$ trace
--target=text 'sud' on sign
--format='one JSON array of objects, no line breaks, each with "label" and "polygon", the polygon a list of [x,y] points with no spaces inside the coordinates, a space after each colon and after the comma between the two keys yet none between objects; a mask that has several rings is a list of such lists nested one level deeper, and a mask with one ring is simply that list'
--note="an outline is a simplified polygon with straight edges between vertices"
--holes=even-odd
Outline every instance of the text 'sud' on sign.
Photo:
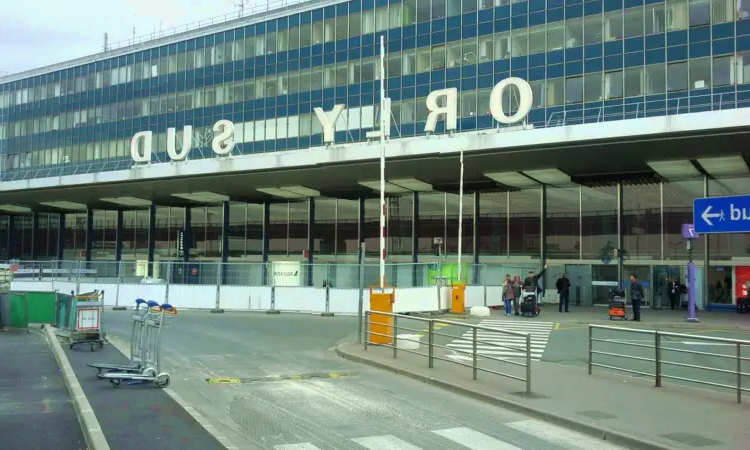
[{"label": "text 'sud' on sign", "polygon": [[741,196],[734,196],[699,198],[693,200],[693,216],[695,228],[695,232],[700,234],[711,233],[743,233],[750,232],[750,195],[745,195]]}]

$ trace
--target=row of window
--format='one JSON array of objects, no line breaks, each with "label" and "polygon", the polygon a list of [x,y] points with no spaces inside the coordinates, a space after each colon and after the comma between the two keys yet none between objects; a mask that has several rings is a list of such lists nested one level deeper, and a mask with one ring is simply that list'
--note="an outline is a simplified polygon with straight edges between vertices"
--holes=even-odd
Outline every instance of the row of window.
[{"label": "row of window", "polygon": [[[0,124],[0,140],[85,126],[236,103],[265,97],[344,85],[361,80],[368,81],[379,76],[379,66],[371,61],[333,65],[315,69],[229,83],[142,99],[132,100],[59,114]],[[585,89],[582,76],[531,81],[534,108],[664,93],[669,92],[725,86],[750,82],[750,52],[734,56],[719,56],[669,64],[658,64],[605,72],[586,73]],[[460,117],[469,117],[486,113],[490,89],[472,89],[461,92],[462,98],[488,98],[477,103],[467,100],[461,102]],[[404,105],[403,114],[394,114],[395,123],[415,123],[414,109],[424,109],[424,99],[393,102],[395,110]],[[349,129],[372,128],[373,108],[369,107],[361,117],[350,123]],[[310,128],[309,120],[313,115],[307,114],[300,125],[300,130],[307,130],[306,134],[321,132]],[[245,142],[262,141],[268,138],[251,138]],[[507,100],[503,103],[511,110],[515,107]],[[413,65],[415,60],[411,58],[403,66]],[[289,123],[296,122],[296,117],[288,117]],[[506,91],[506,98],[511,98],[510,91]],[[274,119],[270,118],[264,122],[274,123]],[[389,65],[389,73],[396,65]]]},{"label": "row of window", "polygon": [[[0,108],[41,101],[51,98],[74,94],[130,82],[251,58],[257,55],[268,55],[358,35],[371,33],[414,23],[416,0],[408,0],[403,5],[395,4],[381,8],[281,30],[269,31],[242,39],[207,45],[200,49],[157,56],[148,61],[141,61],[48,83],[40,83],[36,86],[0,93]],[[690,0],[675,0],[665,3],[589,15],[585,17],[531,27],[514,33],[512,45],[509,32],[504,33],[505,44],[499,44],[495,57],[520,56],[540,52],[632,37],[685,29],[690,26],[727,22],[747,15],[739,4],[737,9],[733,3],[740,0]],[[449,67],[460,65],[464,61],[474,63],[492,58],[492,52],[481,43],[477,51],[448,56]],[[467,59],[472,52],[474,61]]]}]

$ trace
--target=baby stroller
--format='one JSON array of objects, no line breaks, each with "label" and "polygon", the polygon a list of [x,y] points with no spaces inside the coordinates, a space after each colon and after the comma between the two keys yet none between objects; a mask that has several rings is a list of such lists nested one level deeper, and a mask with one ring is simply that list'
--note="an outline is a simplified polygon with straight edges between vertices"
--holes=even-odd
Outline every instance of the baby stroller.
[{"label": "baby stroller", "polygon": [[538,304],[536,290],[534,286],[529,286],[525,288],[525,291],[521,295],[521,316],[532,317],[538,316],[541,310]]},{"label": "baby stroller", "polygon": [[609,306],[608,311],[609,319],[612,320],[616,319],[623,320],[627,320],[627,316],[625,306],[625,292],[621,290],[615,289],[611,289],[609,295]]}]

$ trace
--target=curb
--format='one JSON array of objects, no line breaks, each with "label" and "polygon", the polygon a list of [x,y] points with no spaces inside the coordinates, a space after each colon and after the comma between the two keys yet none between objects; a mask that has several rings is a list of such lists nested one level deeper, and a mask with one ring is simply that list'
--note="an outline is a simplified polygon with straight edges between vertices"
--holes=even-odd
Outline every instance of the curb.
[{"label": "curb", "polygon": [[336,354],[343,358],[355,362],[365,364],[379,368],[442,388],[455,393],[473,398],[493,405],[498,406],[582,433],[601,440],[624,446],[629,449],[650,450],[675,450],[669,446],[648,440],[631,437],[620,432],[613,431],[606,428],[592,425],[549,412],[508,399],[486,393],[437,378],[420,374],[412,371],[395,367],[388,364],[363,357],[346,351],[342,347],[349,344],[341,344],[336,347]]},{"label": "curb", "polygon": [[43,327],[47,341],[60,368],[74,408],[84,436],[87,446],[89,450],[109,450],[110,447],[104,435],[100,425],[90,404],[78,381],[76,376],[59,342],[56,334],[52,331],[52,327],[48,326]]}]

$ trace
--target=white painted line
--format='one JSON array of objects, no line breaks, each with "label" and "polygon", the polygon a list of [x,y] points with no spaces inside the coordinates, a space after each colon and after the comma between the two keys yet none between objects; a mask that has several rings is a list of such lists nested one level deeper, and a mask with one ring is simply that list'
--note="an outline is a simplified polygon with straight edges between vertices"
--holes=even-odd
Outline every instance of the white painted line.
[{"label": "white painted line", "polygon": [[[478,343],[477,346],[478,349],[490,349],[488,350],[497,349],[509,348],[518,349],[526,349],[526,343],[518,343],[498,342],[497,345],[487,345],[487,341],[483,343]],[[446,345],[449,347],[454,347],[473,348],[473,343],[466,341],[455,341]],[[543,350],[545,347],[545,345],[536,344],[532,343],[531,346],[532,349],[539,349]]]},{"label": "white painted line", "polygon": [[423,450],[418,447],[412,445],[392,435],[386,435],[382,436],[376,436],[354,439],[351,440],[370,450]]},{"label": "white painted line", "polygon": [[472,450],[521,450],[520,448],[499,440],[487,435],[465,427],[434,431],[432,432]]},{"label": "white painted line", "polygon": [[612,445],[603,440],[597,439],[556,426],[543,421],[533,420],[529,420],[507,423],[505,425],[516,430],[557,445],[574,450],[624,450],[623,447]]},{"label": "white painted line", "polygon": [[[494,356],[521,357],[525,358],[525,352],[502,351],[486,350],[477,351],[477,355]],[[472,354],[472,350],[466,349],[455,348],[453,351],[466,354]],[[531,355],[532,359],[538,359],[542,357],[543,352],[532,352]]]},{"label": "white painted line", "polygon": [[319,447],[309,443],[302,443],[298,444],[292,444],[278,445],[274,446],[274,450],[320,450]]}]

